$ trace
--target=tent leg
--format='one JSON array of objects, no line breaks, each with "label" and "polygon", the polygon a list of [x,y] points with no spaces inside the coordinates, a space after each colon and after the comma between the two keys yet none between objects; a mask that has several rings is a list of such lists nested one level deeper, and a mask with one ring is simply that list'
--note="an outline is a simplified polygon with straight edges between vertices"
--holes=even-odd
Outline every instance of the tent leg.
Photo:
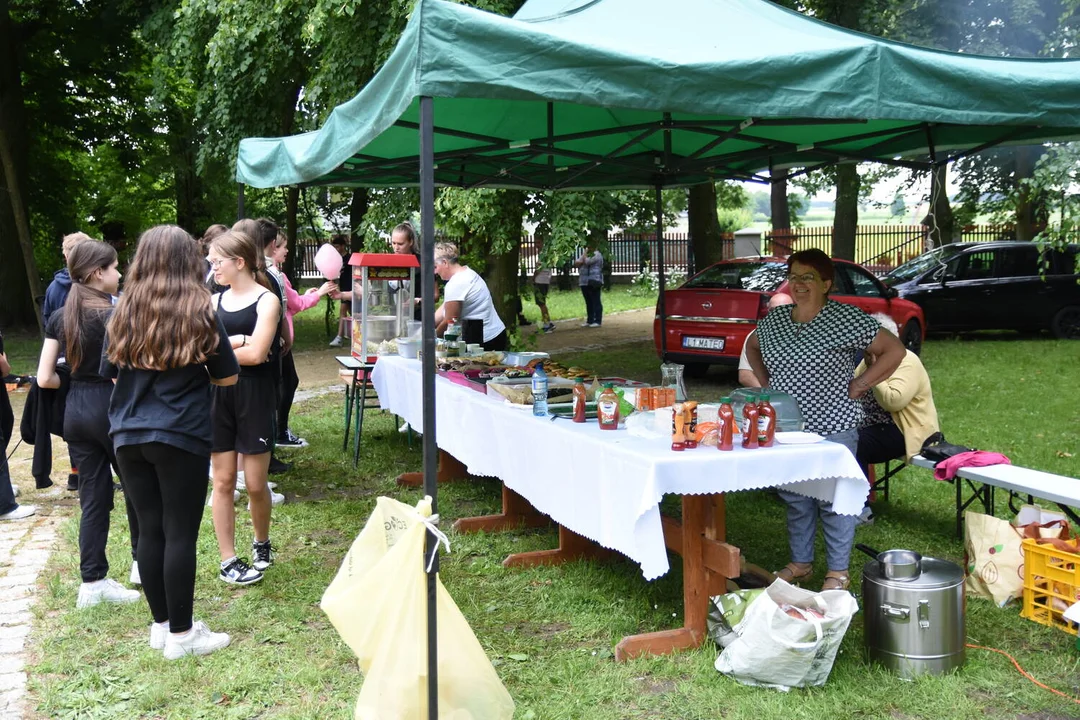
[{"label": "tent leg", "polygon": [[661,185],[657,184],[655,188],[656,226],[656,234],[658,250],[658,268],[659,286],[658,309],[660,321],[660,352],[662,362],[666,362],[666,344],[667,340],[666,329],[666,315],[665,292],[666,287],[664,243],[663,232],[663,214]]},{"label": "tent leg", "polygon": [[241,220],[246,217],[245,204],[245,185],[242,183],[238,183],[237,194],[237,221]]},{"label": "tent leg", "polygon": [[[420,98],[420,195],[422,255],[421,259],[422,335],[423,352],[422,379],[423,405],[423,461],[424,491],[432,500],[432,512],[437,514],[437,473],[435,373],[434,275],[434,137],[433,98],[426,96]],[[428,719],[438,720],[438,662],[436,588],[438,569],[438,541],[429,529],[426,536],[426,557],[431,557],[432,561],[427,578]]]}]

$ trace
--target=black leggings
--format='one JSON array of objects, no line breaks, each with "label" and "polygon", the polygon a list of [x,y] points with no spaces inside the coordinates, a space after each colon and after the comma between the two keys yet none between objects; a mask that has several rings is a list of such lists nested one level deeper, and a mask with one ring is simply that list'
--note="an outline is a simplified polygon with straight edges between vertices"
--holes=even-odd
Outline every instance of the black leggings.
[{"label": "black leggings", "polygon": [[279,441],[284,439],[289,427],[289,415],[299,381],[292,352],[288,352],[281,357],[281,394],[277,416],[277,433]]},{"label": "black leggings", "polygon": [[856,458],[865,475],[869,479],[869,466],[900,458],[904,458],[906,453],[904,438],[899,428],[893,422],[889,422],[861,427],[858,432],[858,444]]},{"label": "black leggings", "polygon": [[196,547],[209,479],[209,455],[196,455],[162,442],[120,446],[117,456],[125,481],[125,486],[138,515],[141,534],[138,545],[138,561],[142,584],[154,621],[158,623],[169,621],[171,633],[184,632],[191,628],[196,570]]},{"label": "black leggings", "polygon": [[[67,396],[64,424],[64,435],[73,461],[80,470],[79,491],[81,518],[79,533],[80,570],[83,583],[93,582],[106,578],[109,568],[106,553],[110,524],[110,515],[114,505],[113,467],[116,463],[112,440],[109,436],[108,408],[112,391],[112,383],[105,383],[73,381]],[[136,557],[139,528],[136,514],[126,494],[124,500],[129,526],[132,557]],[[119,472],[121,483],[125,483],[123,473]]]}]

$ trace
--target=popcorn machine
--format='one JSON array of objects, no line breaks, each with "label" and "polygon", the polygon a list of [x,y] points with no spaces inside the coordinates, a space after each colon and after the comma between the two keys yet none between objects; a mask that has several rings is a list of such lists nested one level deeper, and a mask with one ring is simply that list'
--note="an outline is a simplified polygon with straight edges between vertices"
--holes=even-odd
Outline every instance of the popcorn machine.
[{"label": "popcorn machine", "polygon": [[405,336],[408,322],[413,319],[414,298],[413,283],[417,281],[418,260],[411,254],[390,254],[354,253],[349,260],[353,275],[352,328],[351,355],[364,362],[371,363],[377,359],[380,343]]}]

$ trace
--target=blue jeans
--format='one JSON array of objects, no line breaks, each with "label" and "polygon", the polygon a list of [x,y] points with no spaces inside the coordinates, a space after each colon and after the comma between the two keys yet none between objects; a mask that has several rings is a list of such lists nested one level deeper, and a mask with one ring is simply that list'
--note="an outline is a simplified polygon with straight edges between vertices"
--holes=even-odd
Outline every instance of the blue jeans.
[{"label": "blue jeans", "polygon": [[[851,550],[853,546],[857,517],[837,514],[832,509],[832,503],[784,490],[778,490],[779,495],[787,505],[787,524],[791,561],[797,563],[812,563],[814,559],[814,543],[819,515],[822,523],[825,542],[827,569],[831,571],[844,571],[848,569]],[[826,436],[825,440],[845,445],[854,457],[857,449],[858,432],[854,429]]]}]

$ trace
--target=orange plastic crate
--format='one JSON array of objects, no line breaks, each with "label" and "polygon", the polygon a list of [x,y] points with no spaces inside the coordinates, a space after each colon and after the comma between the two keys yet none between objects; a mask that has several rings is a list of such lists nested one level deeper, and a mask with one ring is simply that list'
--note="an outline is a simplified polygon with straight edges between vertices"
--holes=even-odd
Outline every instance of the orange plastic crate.
[{"label": "orange plastic crate", "polygon": [[1022,543],[1025,560],[1024,571],[1023,608],[1021,615],[1038,623],[1058,628],[1073,635],[1078,635],[1077,625],[1063,618],[1063,612],[1080,598],[1080,554],[1070,553],[1026,538]]}]

